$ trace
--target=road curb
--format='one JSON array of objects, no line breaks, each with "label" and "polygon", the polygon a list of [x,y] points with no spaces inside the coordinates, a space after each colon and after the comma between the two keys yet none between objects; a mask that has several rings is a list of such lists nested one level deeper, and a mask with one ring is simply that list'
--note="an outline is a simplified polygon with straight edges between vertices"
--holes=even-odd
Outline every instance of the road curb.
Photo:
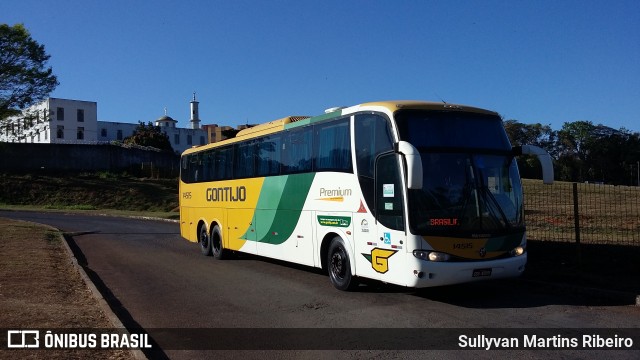
[{"label": "road curb", "polygon": [[[102,310],[114,328],[121,329],[128,335],[130,335],[128,330],[113,311],[95,285],[87,274],[83,267],[78,262],[63,233],[59,229],[46,225],[42,224],[43,226],[48,227],[56,231],[66,251],[70,258],[71,262],[77,271],[94,298],[95,298]],[[147,358],[141,349],[129,349],[134,358],[140,360],[147,360]]]}]

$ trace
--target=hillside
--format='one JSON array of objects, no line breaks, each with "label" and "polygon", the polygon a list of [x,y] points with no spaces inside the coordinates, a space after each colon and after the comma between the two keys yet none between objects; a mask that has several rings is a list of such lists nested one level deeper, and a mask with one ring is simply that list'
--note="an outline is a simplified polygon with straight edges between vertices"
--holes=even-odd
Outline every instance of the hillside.
[{"label": "hillside", "polygon": [[106,209],[144,212],[169,212],[175,210],[178,205],[178,179],[158,179],[136,178],[126,174],[100,173],[54,174],[12,174],[0,173],[0,205],[27,205],[44,208],[57,209],[74,209],[83,210]]}]

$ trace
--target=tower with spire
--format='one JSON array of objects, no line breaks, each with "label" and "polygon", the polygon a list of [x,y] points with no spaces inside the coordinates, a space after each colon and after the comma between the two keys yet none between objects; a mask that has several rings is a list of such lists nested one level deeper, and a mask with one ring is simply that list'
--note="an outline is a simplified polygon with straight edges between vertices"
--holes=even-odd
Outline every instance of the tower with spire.
[{"label": "tower with spire", "polygon": [[198,107],[199,103],[196,99],[196,94],[194,91],[193,95],[193,99],[190,103],[191,113],[191,120],[190,118],[191,129],[200,129],[200,125],[199,112]]}]

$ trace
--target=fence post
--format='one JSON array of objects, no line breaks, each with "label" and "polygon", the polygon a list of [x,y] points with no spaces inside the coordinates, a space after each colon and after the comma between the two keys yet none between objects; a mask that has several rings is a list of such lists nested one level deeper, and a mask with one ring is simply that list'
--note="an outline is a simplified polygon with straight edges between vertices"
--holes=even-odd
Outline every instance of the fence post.
[{"label": "fence post", "polygon": [[574,216],[575,236],[575,240],[577,252],[577,259],[579,265],[581,262],[581,256],[580,233],[579,209],[578,196],[578,190],[577,183],[573,182],[573,198]]}]

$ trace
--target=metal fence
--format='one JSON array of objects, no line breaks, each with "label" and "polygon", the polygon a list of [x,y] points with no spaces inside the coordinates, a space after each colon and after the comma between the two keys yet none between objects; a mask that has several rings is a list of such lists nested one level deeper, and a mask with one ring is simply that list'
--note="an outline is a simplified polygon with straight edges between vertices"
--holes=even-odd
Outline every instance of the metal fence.
[{"label": "metal fence", "polygon": [[523,183],[525,198],[525,220],[527,224],[527,239],[549,241],[574,242],[580,244],[596,244],[640,246],[640,187],[617,186],[597,184],[556,182],[552,185],[543,185],[541,181],[524,179]]},{"label": "metal fence", "polygon": [[125,171],[137,176],[150,177],[177,177],[179,173],[179,155],[172,152],[161,152],[144,147],[135,146],[131,147],[127,146],[110,144],[95,145],[81,144],[49,144],[27,143],[0,143],[0,172],[27,172],[60,171],[64,172],[73,171],[99,171],[120,172]]}]

